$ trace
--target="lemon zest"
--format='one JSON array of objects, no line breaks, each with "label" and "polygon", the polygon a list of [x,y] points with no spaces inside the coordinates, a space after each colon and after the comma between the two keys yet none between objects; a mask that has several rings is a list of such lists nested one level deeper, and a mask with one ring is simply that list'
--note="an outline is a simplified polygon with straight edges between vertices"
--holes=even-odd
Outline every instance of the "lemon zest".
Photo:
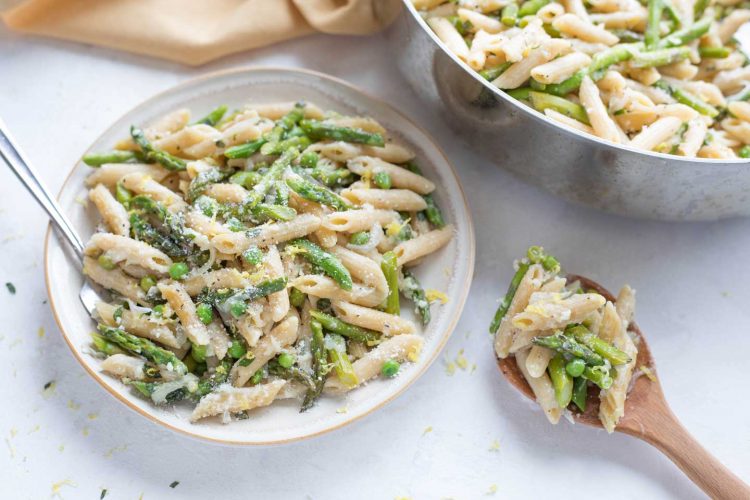
[{"label": "lemon zest", "polygon": [[442,304],[446,304],[449,300],[446,294],[437,290],[431,289],[427,289],[425,292],[426,299],[431,303],[437,301],[438,301]]}]

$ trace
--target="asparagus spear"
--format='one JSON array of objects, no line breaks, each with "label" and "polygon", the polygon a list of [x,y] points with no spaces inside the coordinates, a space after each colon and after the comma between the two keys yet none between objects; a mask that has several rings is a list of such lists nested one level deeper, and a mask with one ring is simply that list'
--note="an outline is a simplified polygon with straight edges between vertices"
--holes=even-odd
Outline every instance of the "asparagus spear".
[{"label": "asparagus spear", "polygon": [[279,278],[270,279],[253,286],[249,286],[228,296],[225,294],[217,294],[212,297],[210,294],[201,294],[200,301],[214,305],[223,314],[231,314],[233,305],[257,299],[285,289],[287,282],[287,277],[277,277]]},{"label": "asparagus spear", "polygon": [[259,151],[266,141],[263,137],[255,140],[228,148],[224,152],[224,156],[230,159],[236,159],[247,158]]},{"label": "asparagus spear", "polygon": [[688,47],[672,47],[670,48],[660,49],[647,52],[637,52],[634,56],[630,64],[636,68],[656,67],[671,64],[689,58],[692,50]]},{"label": "asparagus spear", "polygon": [[[595,54],[589,67],[580,70],[572,76],[558,84],[544,85],[544,91],[562,97],[576,90],[580,85],[585,76],[591,76],[593,80],[598,80],[603,73],[605,69],[612,65],[632,58],[632,51],[636,46],[619,45]],[[528,98],[528,89],[521,88],[507,93],[518,99],[523,99]]]},{"label": "asparagus spear", "polygon": [[225,114],[228,109],[226,105],[221,105],[213,110],[202,118],[195,122],[195,124],[206,124],[212,126],[214,126],[221,121],[222,118]]},{"label": "asparagus spear", "polygon": [[208,377],[200,381],[196,393],[198,397],[204,396],[212,391],[217,387],[227,381],[233,364],[232,360],[227,357],[225,357],[215,368],[213,372]]},{"label": "asparagus spear", "polygon": [[353,340],[369,343],[376,341],[380,338],[380,333],[347,323],[332,316],[324,313],[318,310],[311,310],[310,314],[319,324],[328,331],[341,335]]},{"label": "asparagus spear", "polygon": [[554,388],[556,400],[560,408],[566,408],[572,399],[573,391],[573,379],[568,374],[565,369],[566,362],[562,354],[558,353],[550,361],[548,365],[548,372]]},{"label": "asparagus spear", "polygon": [[352,289],[353,284],[351,275],[348,270],[339,259],[330,253],[324,250],[314,243],[304,238],[300,238],[290,242],[288,245],[299,250],[301,255],[312,264],[320,267],[326,275],[330,276],[341,288],[348,291]]},{"label": "asparagus spear", "polygon": [[346,352],[346,344],[344,339],[341,335],[335,334],[329,334],[325,336],[324,344],[331,362],[339,380],[347,387],[356,387],[359,383],[358,379]]},{"label": "asparagus spear", "polygon": [[142,156],[135,152],[132,151],[116,150],[100,153],[90,153],[85,155],[82,159],[85,164],[94,167],[98,167],[104,164],[111,163],[126,163],[142,159]]},{"label": "asparagus spear", "polygon": [[320,204],[328,206],[338,211],[344,211],[352,208],[350,204],[336,193],[322,186],[313,183],[304,179],[298,175],[291,175],[286,180],[287,185],[301,197]]},{"label": "asparagus spear", "polygon": [[663,79],[660,79],[651,85],[665,91],[674,97],[677,101],[690,107],[702,114],[714,118],[719,114],[719,110],[691,93],[670,84]]},{"label": "asparagus spear", "polygon": [[587,366],[582,376],[584,378],[591,381],[602,389],[607,390],[612,386],[613,380],[608,369],[604,366]]},{"label": "asparagus spear", "polygon": [[658,47],[661,48],[677,47],[686,45],[696,39],[700,38],[708,32],[713,21],[710,17],[706,17],[694,23],[689,27],[673,32],[658,42]]},{"label": "asparagus spear", "polygon": [[726,47],[699,47],[698,51],[701,58],[709,58],[720,59],[727,58],[731,54],[731,50]]},{"label": "asparagus spear", "polygon": [[160,366],[169,368],[182,375],[187,374],[187,369],[183,362],[178,359],[174,353],[170,351],[157,346],[149,340],[131,334],[121,329],[107,326],[99,323],[98,328],[99,333],[105,339],[115,344],[126,351],[142,356]]},{"label": "asparagus spear", "polygon": [[250,210],[263,200],[273,186],[275,182],[279,180],[284,171],[299,154],[297,148],[290,148],[283,152],[281,156],[276,160],[261,178],[259,182],[254,187],[248,198],[243,204],[243,209]]},{"label": "asparagus spear", "polygon": [[568,325],[565,330],[566,334],[575,338],[576,341],[588,347],[603,358],[608,360],[614,365],[619,365],[628,363],[632,360],[627,354],[594,334],[582,325],[579,324],[575,325]]},{"label": "asparagus spear", "polygon": [[[497,66],[493,68],[484,69],[479,72],[482,77],[489,81],[493,81],[497,78],[509,68],[513,63],[508,61]],[[517,5],[513,3],[505,7],[507,8],[513,6],[517,9]],[[505,12],[505,9],[502,11]]]},{"label": "asparagus spear", "polygon": [[511,27],[515,26],[518,20],[519,7],[517,3],[511,2],[504,7],[501,12],[501,22],[506,26]]},{"label": "asparagus spear", "polygon": [[288,187],[284,181],[279,180],[274,184],[275,194],[274,201],[276,205],[284,206],[288,206],[290,197],[290,191]]},{"label": "asparagus spear", "polygon": [[324,338],[321,323],[316,320],[311,320],[310,327],[312,333],[311,340],[311,346],[313,373],[313,380],[315,384],[315,388],[307,391],[300,411],[303,412],[312,407],[322,392],[328,370],[327,358],[324,343]]},{"label": "asparagus spear", "polygon": [[587,392],[588,387],[587,380],[581,376],[582,377],[576,377],[573,382],[573,388],[572,401],[582,412],[586,410]]},{"label": "asparagus spear", "polygon": [[541,8],[550,3],[550,0],[528,0],[522,4],[518,12],[518,17],[522,18],[528,16],[536,14]]},{"label": "asparagus spear", "polygon": [[310,390],[314,391],[317,387],[314,378],[306,371],[297,366],[285,367],[276,362],[272,363],[269,363],[268,368],[269,374],[274,375],[287,380],[296,380],[300,382]]},{"label": "asparagus spear", "polygon": [[96,350],[108,356],[115,354],[122,353],[126,352],[121,349],[115,344],[109,341],[102,336],[94,332],[91,333],[93,346]]},{"label": "asparagus spear", "polygon": [[158,150],[150,143],[141,129],[131,125],[130,133],[134,141],[141,149],[147,161],[151,161],[159,163],[168,170],[173,171],[182,171],[186,169],[186,164],[185,160],[176,157],[164,151]]},{"label": "asparagus spear", "polygon": [[240,171],[235,173],[229,178],[229,182],[235,184],[245,187],[247,189],[251,189],[262,179],[262,175],[257,172],[253,171]]},{"label": "asparagus spear", "polygon": [[558,96],[541,92],[530,91],[529,94],[529,99],[532,106],[538,111],[542,112],[546,109],[552,109],[581,122],[586,124],[590,124],[586,111],[583,106]]},{"label": "asparagus spear", "polygon": [[[431,224],[437,228],[442,228],[445,224],[441,209],[434,200],[432,194],[427,194],[422,196],[428,206],[423,212],[425,217]],[[415,174],[422,175],[422,171],[414,161],[410,161],[404,166],[409,170]]]},{"label": "asparagus spear", "polygon": [[509,308],[518,287],[523,278],[530,267],[530,263],[521,263],[513,278],[512,279],[506,294],[501,301],[490,325],[489,332],[494,335],[497,331],[503,318],[506,314]]},{"label": "asparagus spear", "polygon": [[302,120],[299,125],[311,139],[318,140],[326,139],[356,143],[360,143],[372,146],[383,147],[385,144],[383,137],[377,133],[370,133],[360,129],[339,126],[319,121],[309,120]]},{"label": "asparagus spear", "polygon": [[295,136],[283,140],[272,142],[267,142],[260,148],[260,152],[265,155],[278,155],[291,148],[296,148],[300,150],[303,150],[308,147],[311,143],[310,139],[305,136]]},{"label": "asparagus spear", "polygon": [[381,268],[388,284],[389,290],[385,304],[385,312],[396,315],[400,313],[398,281],[398,269],[397,258],[394,252],[390,251],[382,255]]},{"label": "asparagus spear", "polygon": [[346,185],[350,183],[353,177],[351,171],[345,168],[334,168],[326,167],[322,165],[318,165],[312,169],[311,176],[315,179],[327,186],[332,187]]},{"label": "asparagus spear", "polygon": [[186,194],[186,198],[188,202],[191,202],[199,196],[211,185],[222,181],[227,178],[231,172],[221,170],[217,168],[211,168],[197,174],[191,181]]},{"label": "asparagus spear", "polygon": [[252,213],[256,218],[263,219],[268,219],[284,221],[289,221],[295,218],[297,213],[296,210],[290,207],[282,205],[260,203],[252,208]]},{"label": "asparagus spear", "polygon": [[589,366],[596,366],[603,365],[604,361],[602,357],[588,347],[581,344],[559,331],[550,336],[533,337],[533,344],[552,349],[559,353],[583,359]]},{"label": "asparagus spear", "polygon": [[648,10],[647,24],[644,38],[646,50],[652,50],[656,48],[659,42],[660,34],[660,27],[664,5],[663,0],[649,0],[647,8]]},{"label": "asparagus spear", "polygon": [[400,289],[402,293],[414,303],[416,313],[421,319],[422,325],[427,325],[431,318],[430,305],[426,298],[424,290],[415,276],[409,270],[404,270],[403,275],[403,280],[400,281]]}]

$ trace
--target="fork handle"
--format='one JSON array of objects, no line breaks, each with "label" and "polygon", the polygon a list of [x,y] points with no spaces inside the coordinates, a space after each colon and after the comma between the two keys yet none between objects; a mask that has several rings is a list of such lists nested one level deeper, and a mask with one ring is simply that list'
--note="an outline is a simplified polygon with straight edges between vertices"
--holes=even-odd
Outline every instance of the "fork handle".
[{"label": "fork handle", "polygon": [[82,242],[68,219],[62,212],[61,208],[55,199],[43,185],[25,157],[15,143],[4,122],[0,118],[0,156],[41,206],[48,214],[52,222],[69,243],[79,259],[83,260],[84,247]]},{"label": "fork handle", "polygon": [[643,426],[642,431],[638,436],[661,451],[674,463],[700,488],[711,498],[725,500],[745,500],[750,498],[750,487],[721,463],[700,444],[679,421],[669,408],[665,407],[653,413],[642,422]]}]

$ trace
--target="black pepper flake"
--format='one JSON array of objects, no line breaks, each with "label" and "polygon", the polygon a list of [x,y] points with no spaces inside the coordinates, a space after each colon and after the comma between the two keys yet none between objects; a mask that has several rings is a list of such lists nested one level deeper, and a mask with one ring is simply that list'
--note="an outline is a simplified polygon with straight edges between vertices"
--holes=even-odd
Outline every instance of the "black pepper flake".
[{"label": "black pepper flake", "polygon": [[8,290],[10,294],[15,295],[16,293],[16,288],[14,284],[10,282],[6,282],[6,284],[5,285]]}]

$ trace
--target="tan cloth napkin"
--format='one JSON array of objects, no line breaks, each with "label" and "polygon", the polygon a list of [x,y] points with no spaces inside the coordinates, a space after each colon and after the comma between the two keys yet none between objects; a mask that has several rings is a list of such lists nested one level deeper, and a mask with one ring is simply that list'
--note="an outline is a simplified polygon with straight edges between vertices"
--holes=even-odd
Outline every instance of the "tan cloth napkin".
[{"label": "tan cloth napkin", "polygon": [[395,18],[402,3],[398,0],[24,0],[12,2],[0,0],[3,21],[11,28],[23,32],[104,46],[168,59],[191,65],[199,65],[219,57],[319,31],[334,34],[370,34],[382,29]]}]

